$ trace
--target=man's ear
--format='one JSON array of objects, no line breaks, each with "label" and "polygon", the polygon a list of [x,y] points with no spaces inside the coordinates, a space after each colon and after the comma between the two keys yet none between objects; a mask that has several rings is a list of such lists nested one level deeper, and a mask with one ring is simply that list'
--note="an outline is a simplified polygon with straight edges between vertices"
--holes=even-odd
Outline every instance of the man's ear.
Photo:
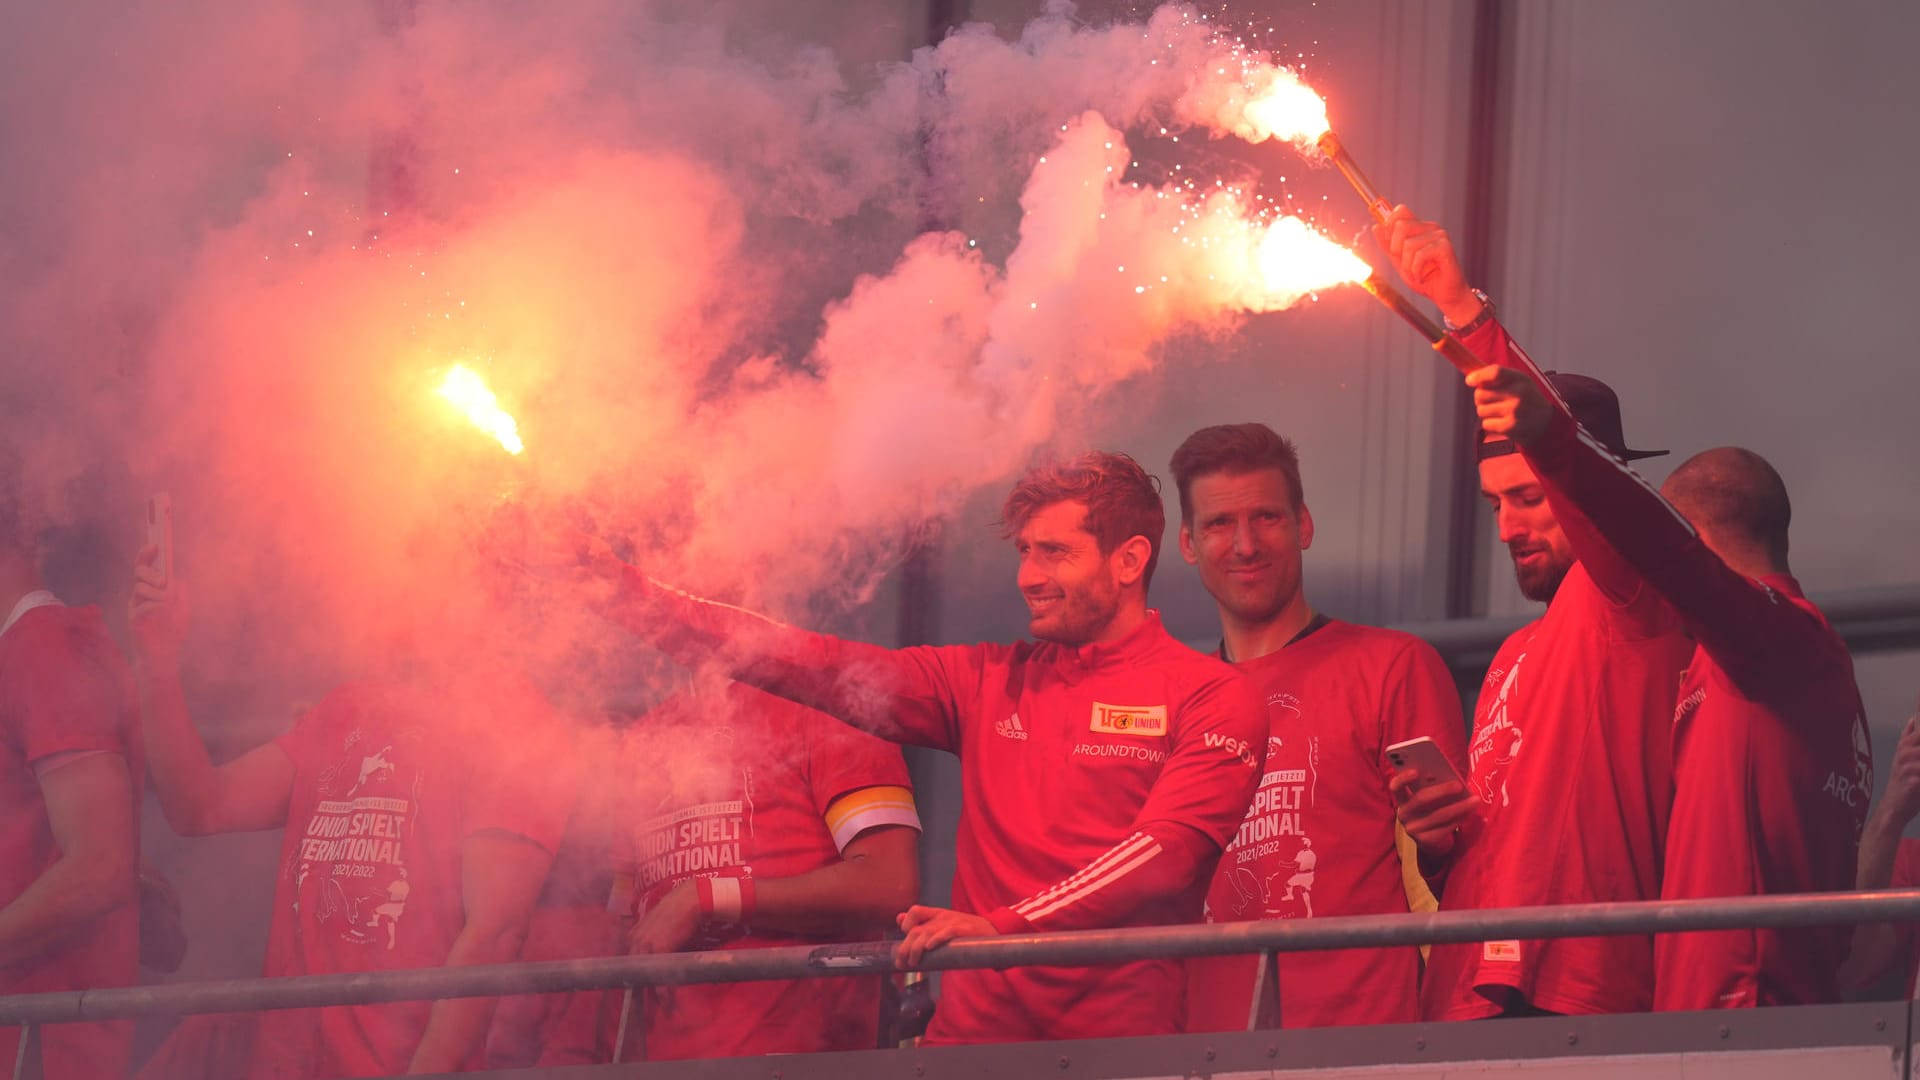
[{"label": "man's ear", "polygon": [[1298,512],[1299,523],[1298,532],[1300,549],[1304,551],[1310,548],[1314,537],[1314,524],[1310,509],[1302,502]]},{"label": "man's ear", "polygon": [[1183,523],[1179,529],[1178,538],[1178,546],[1183,559],[1191,565],[1197,565],[1198,559],[1198,553],[1193,541],[1191,525]]},{"label": "man's ear", "polygon": [[1152,543],[1144,535],[1135,535],[1118,546],[1110,558],[1118,583],[1124,587],[1138,583],[1143,579],[1152,551]]}]

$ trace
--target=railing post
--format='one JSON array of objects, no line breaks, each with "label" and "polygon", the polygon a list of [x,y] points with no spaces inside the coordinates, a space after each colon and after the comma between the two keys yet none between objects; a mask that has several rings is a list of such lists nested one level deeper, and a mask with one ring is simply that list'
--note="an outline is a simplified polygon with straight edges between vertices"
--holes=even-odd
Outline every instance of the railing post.
[{"label": "railing post", "polygon": [[35,1024],[28,1022],[20,1025],[21,1033],[12,1072],[13,1080],[27,1080],[27,1067],[31,1047],[36,1035]]},{"label": "railing post", "polygon": [[1260,1030],[1277,1028],[1281,1025],[1279,975],[1277,963],[1277,951],[1266,949],[1258,953],[1248,1017],[1247,1030]]},{"label": "railing post", "polygon": [[623,1063],[624,1053],[629,1024],[634,1004],[635,991],[632,985],[624,988],[621,1002],[619,1023],[617,1027],[616,1040],[612,1059],[614,1063]]}]

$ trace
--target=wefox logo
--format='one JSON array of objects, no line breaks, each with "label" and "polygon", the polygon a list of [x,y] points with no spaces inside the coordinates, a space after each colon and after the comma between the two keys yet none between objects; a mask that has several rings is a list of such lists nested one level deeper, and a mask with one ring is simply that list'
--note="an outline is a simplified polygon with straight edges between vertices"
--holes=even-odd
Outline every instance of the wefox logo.
[{"label": "wefox logo", "polygon": [[1251,745],[1246,741],[1217,732],[1203,732],[1204,744],[1210,748],[1219,748],[1236,757],[1251,768],[1259,765]]}]

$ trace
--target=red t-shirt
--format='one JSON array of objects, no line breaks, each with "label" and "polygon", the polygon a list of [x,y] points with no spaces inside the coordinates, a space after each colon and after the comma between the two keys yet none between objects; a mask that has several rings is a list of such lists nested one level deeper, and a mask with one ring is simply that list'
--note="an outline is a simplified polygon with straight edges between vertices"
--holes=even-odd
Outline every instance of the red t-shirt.
[{"label": "red t-shirt", "polygon": [[[615,886],[640,917],[678,883],[699,877],[730,876],[770,879],[798,876],[837,863],[845,846],[869,829],[892,826],[920,827],[900,749],[810,709],[735,682],[720,691],[677,695],[635,723],[624,742],[621,775],[632,778]],[[648,988],[641,997],[646,1061],[866,1049],[876,1045],[881,979],[870,976]],[[800,944],[818,940],[777,932],[728,927],[702,931],[688,949],[735,949]]]},{"label": "red t-shirt", "polygon": [[[1218,853],[1243,821],[1264,759],[1268,722],[1242,676],[1221,661],[1188,648],[1166,633],[1156,612],[1122,641],[1075,648],[1046,642],[887,649],[810,633],[664,588],[629,571],[617,617],[686,663],[730,656],[737,677],[890,739],[955,752],[961,759],[963,807],[957,833],[954,908],[986,916],[1002,933],[1197,922]],[[928,1041],[942,1043],[1173,1033],[1179,1026],[1184,971],[1175,961],[1139,961],[1096,968],[1036,968],[946,974]]]},{"label": "red t-shirt", "polygon": [[[1264,776],[1240,830],[1221,858],[1206,901],[1209,922],[1409,912],[1409,906],[1396,839],[1397,810],[1386,784],[1394,769],[1383,754],[1387,745],[1429,735],[1456,765],[1465,761],[1465,729],[1458,695],[1445,663],[1431,646],[1408,634],[1331,620],[1280,650],[1238,665],[1267,707],[1270,726]],[[1411,1022],[1419,1019],[1420,950],[1411,947],[1287,953],[1279,955],[1281,1020],[1285,1028]],[[1233,955],[1188,961],[1188,1031],[1240,1030],[1247,1026],[1257,958]]]},{"label": "red t-shirt", "polygon": [[[278,741],[295,769],[267,955],[267,976],[363,972],[440,966],[463,927],[462,858],[465,839],[485,831],[503,831],[556,851],[574,796],[576,763],[560,721],[543,698],[524,684],[480,680],[457,689],[354,683],[330,693]],[[396,1075],[405,1072],[430,1016],[431,1001],[267,1012],[255,1047],[253,1075],[276,1078]]]},{"label": "red t-shirt", "polygon": [[[1682,899],[1850,890],[1854,885],[1858,845],[1874,783],[1871,743],[1848,649],[1791,577],[1778,575],[1755,581],[1729,568],[1649,485],[1561,414],[1545,436],[1526,451],[1555,505],[1575,508],[1570,538],[1578,552],[1604,545],[1675,608],[1696,645],[1673,716],[1675,789],[1661,897]],[[1665,1011],[1840,1001],[1838,967],[1849,949],[1850,926],[1687,933],[1657,936],[1654,1007]]]},{"label": "red t-shirt", "polygon": [[[0,906],[12,903],[58,858],[35,766],[57,755],[78,752],[111,752],[126,758],[134,817],[125,823],[137,842],[143,768],[137,709],[127,664],[107,633],[98,609],[49,606],[29,610],[0,636]],[[0,994],[17,994],[129,985],[138,979],[138,903],[130,898],[64,945],[28,962],[0,969]],[[41,1030],[43,1059],[48,1077],[120,1076],[126,1071],[131,1033],[130,1022],[50,1025]],[[0,1060],[12,1062],[18,1043],[18,1028],[0,1029]]]}]

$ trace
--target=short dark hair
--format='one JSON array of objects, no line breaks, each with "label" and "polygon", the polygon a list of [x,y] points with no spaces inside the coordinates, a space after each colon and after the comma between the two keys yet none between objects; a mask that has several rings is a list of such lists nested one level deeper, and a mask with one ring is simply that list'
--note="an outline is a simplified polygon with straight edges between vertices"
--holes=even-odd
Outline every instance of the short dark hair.
[{"label": "short dark hair", "polygon": [[1762,545],[1777,559],[1786,559],[1792,506],[1782,477],[1765,459],[1753,451],[1736,447],[1719,447],[1696,454],[1672,471],[1664,487],[1668,496],[1682,513],[1697,525],[1709,527],[1716,533]]},{"label": "short dark hair", "polygon": [[1093,451],[1073,458],[1034,467],[1019,479],[1003,504],[999,522],[1003,537],[1012,539],[1040,509],[1062,502],[1077,501],[1087,506],[1083,528],[1095,537],[1104,556],[1134,536],[1145,536],[1151,547],[1142,580],[1143,590],[1149,586],[1155,570],[1166,525],[1159,481],[1128,455],[1116,452]]},{"label": "short dark hair", "polygon": [[1292,510],[1298,511],[1305,502],[1296,446],[1263,423],[1251,422],[1207,427],[1194,432],[1175,451],[1169,465],[1176,483],[1183,522],[1191,525],[1193,511],[1190,487],[1196,478],[1217,473],[1243,474],[1268,469],[1278,469],[1287,480],[1290,489]]}]

